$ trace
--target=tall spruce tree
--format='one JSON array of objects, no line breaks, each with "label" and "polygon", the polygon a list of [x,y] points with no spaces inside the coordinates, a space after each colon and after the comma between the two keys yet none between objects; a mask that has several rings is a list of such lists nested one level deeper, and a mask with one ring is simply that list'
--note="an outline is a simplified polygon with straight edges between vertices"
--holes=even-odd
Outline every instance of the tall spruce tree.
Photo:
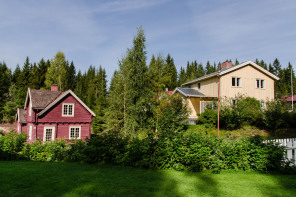
[{"label": "tall spruce tree", "polygon": [[173,58],[168,53],[164,67],[164,77],[168,79],[167,80],[165,86],[169,90],[174,90],[176,88],[177,84],[177,71],[174,62]]}]

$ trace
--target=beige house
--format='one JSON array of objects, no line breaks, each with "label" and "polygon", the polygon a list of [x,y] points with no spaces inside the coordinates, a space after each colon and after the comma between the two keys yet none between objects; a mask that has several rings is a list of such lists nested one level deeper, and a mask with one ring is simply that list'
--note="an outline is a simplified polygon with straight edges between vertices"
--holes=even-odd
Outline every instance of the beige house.
[{"label": "beige house", "polygon": [[191,113],[189,118],[189,122],[194,121],[198,118],[198,114],[203,112],[207,103],[212,102],[217,100],[218,96],[218,88],[219,90],[220,98],[226,98],[231,99],[234,103],[236,102],[235,97],[239,95],[242,95],[255,98],[261,102],[262,107],[265,107],[265,101],[274,99],[274,80],[279,80],[279,78],[273,74],[251,61],[248,61],[233,67],[231,62],[224,62],[220,71],[215,72],[185,83],[180,87],[176,88],[173,93],[181,94],[188,103],[188,104],[191,109]]}]

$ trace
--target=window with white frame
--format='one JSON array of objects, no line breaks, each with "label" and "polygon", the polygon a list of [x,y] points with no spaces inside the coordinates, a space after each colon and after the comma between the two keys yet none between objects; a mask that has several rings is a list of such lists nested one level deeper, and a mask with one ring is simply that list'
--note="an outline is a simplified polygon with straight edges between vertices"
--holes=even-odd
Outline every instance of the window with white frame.
[{"label": "window with white frame", "polygon": [[32,126],[30,124],[29,129],[29,140],[33,139],[32,138]]},{"label": "window with white frame", "polygon": [[50,141],[54,140],[55,131],[55,127],[44,127],[44,130],[43,141]]},{"label": "window with white frame", "polygon": [[74,115],[74,103],[63,103],[62,117],[63,116],[73,117]]},{"label": "window with white frame", "polygon": [[256,88],[264,89],[265,87],[265,80],[261,79],[256,79]]},{"label": "window with white frame", "polygon": [[199,83],[197,83],[197,88],[200,89],[201,88],[201,84]]},{"label": "window with white frame", "polygon": [[241,87],[241,78],[237,77],[232,77],[232,87]]},{"label": "window with white frame", "polygon": [[81,139],[81,126],[70,126],[69,129],[69,139]]}]

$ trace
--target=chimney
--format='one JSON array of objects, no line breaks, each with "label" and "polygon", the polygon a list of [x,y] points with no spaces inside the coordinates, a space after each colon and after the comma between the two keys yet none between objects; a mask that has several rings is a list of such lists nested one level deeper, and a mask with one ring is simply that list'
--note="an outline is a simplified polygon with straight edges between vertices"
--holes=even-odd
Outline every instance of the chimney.
[{"label": "chimney", "polygon": [[231,68],[232,66],[232,62],[226,61],[227,62],[222,63],[222,69],[227,68]]},{"label": "chimney", "polygon": [[58,91],[58,85],[52,85],[51,87],[51,91]]}]

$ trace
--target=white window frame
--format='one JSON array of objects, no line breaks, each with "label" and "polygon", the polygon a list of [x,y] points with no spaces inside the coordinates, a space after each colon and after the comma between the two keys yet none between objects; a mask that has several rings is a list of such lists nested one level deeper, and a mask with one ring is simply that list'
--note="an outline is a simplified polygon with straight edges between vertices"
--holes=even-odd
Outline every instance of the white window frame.
[{"label": "white window frame", "polygon": [[[256,79],[256,88],[259,89],[265,89],[265,80],[263,79]],[[259,85],[258,83],[259,81]]]},{"label": "white window frame", "polygon": [[[81,126],[70,126],[69,129],[69,139],[76,139],[81,139]],[[79,134],[78,138],[73,137],[73,138],[71,136],[71,131],[72,127],[73,129],[77,129],[78,127],[79,130]]]},{"label": "white window frame", "polygon": [[[75,104],[73,103],[63,103],[62,108],[62,116],[65,117],[74,117],[74,112]],[[64,114],[64,108],[65,110],[64,106],[67,105],[68,106],[67,109],[67,114]],[[69,112],[69,106],[72,106],[72,114],[68,114]]]},{"label": "white window frame", "polygon": [[266,109],[266,106],[264,101],[261,101],[260,104],[261,109],[264,110]]},{"label": "white window frame", "polygon": [[29,140],[33,139],[32,138],[32,125],[30,125],[29,128]]},{"label": "white window frame", "polygon": [[[232,77],[231,82],[232,87],[243,87],[241,86],[242,82],[241,77]],[[233,79],[235,79],[235,83],[233,86]]]},{"label": "white window frame", "polygon": [[43,140],[45,143],[46,139],[46,129],[52,129],[52,136],[51,141],[53,141],[55,136],[55,127],[53,126],[46,126],[44,127]]}]

